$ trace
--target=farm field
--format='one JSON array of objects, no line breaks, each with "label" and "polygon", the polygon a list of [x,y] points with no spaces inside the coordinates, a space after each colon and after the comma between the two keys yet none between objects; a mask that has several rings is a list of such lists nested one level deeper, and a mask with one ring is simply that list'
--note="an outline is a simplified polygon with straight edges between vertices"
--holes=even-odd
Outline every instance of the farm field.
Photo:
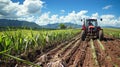
[{"label": "farm field", "polygon": [[[45,31],[25,31],[27,30],[22,31],[18,31],[15,33],[14,31],[10,31],[4,32],[4,38],[2,32],[0,33],[1,37],[0,42],[0,62],[0,67],[24,67],[22,66],[30,67],[28,66],[38,67],[42,66],[43,67],[120,67],[120,33],[119,29],[115,29],[107,28],[108,29],[104,29],[104,35],[105,33],[104,40],[101,41],[97,39],[90,39],[90,41],[82,41],[81,38],[80,29],[61,30],[57,30],[49,31],[51,30]],[[10,33],[12,33],[12,35],[11,35]],[[17,36],[16,34],[17,32]],[[39,37],[38,35],[39,33]],[[12,38],[10,37],[12,36]],[[25,43],[24,41],[25,39]],[[43,32],[45,33],[42,33]],[[15,38],[17,39],[14,39]],[[16,47],[13,47],[14,46]],[[39,47],[41,48],[38,48]],[[25,60],[22,60],[23,59]],[[26,60],[28,61],[25,61]]]}]

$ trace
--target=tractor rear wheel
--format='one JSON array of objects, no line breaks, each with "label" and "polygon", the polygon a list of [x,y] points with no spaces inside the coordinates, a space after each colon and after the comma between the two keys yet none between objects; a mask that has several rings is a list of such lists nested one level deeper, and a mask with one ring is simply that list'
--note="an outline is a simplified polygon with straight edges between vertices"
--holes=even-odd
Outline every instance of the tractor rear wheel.
[{"label": "tractor rear wheel", "polygon": [[85,31],[83,29],[81,32],[81,38],[83,42],[85,39]]},{"label": "tractor rear wheel", "polygon": [[99,33],[99,40],[103,40],[103,30],[100,30]]}]

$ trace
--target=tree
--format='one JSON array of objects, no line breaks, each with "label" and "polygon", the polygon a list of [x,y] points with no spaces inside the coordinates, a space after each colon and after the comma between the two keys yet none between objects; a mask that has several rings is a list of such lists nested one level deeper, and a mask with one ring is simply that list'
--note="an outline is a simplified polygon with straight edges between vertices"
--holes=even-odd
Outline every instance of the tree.
[{"label": "tree", "polygon": [[66,29],[67,27],[66,28],[65,24],[61,23],[59,26],[60,29]]},{"label": "tree", "polygon": [[73,27],[71,26],[66,27],[69,29],[73,29]]}]

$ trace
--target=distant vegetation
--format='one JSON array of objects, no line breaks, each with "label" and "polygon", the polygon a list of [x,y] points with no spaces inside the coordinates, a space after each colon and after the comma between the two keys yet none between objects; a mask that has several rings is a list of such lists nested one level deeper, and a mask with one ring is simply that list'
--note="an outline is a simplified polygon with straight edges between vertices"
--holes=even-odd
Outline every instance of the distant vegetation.
[{"label": "distant vegetation", "polygon": [[59,26],[60,29],[66,29],[68,27],[64,24],[62,22]]},{"label": "distant vegetation", "polygon": [[68,22],[70,23],[57,23],[45,25],[41,26],[44,28],[57,29],[61,28],[60,27],[60,24],[64,24],[66,27],[67,28],[81,28],[83,26],[76,24],[72,23]]},{"label": "distant vegetation", "polygon": [[104,33],[107,35],[109,35],[115,38],[120,38],[120,29],[112,28],[104,28]]},{"label": "distant vegetation", "polygon": [[34,22],[22,21],[14,20],[0,19],[0,31],[8,30],[9,27],[11,30],[22,29],[31,29],[35,30],[42,29],[61,29],[70,28],[68,29],[75,28],[81,28],[81,25],[74,24],[69,22],[70,23],[59,23],[51,24],[40,26]]}]

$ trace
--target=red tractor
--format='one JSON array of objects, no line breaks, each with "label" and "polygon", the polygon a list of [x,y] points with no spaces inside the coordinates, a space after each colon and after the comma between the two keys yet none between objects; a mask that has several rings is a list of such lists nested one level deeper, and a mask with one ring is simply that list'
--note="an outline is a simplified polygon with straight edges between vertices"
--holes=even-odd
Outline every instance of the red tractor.
[{"label": "red tractor", "polygon": [[[98,26],[98,24],[97,19],[85,19],[84,18],[83,23],[81,34],[81,39],[84,41],[86,37],[94,38],[95,38],[95,37],[100,39],[98,40],[102,40],[104,36],[103,32],[103,28],[102,30],[100,26]],[[101,20],[102,22],[102,19]],[[82,20],[81,19],[81,21],[82,21]]]}]

